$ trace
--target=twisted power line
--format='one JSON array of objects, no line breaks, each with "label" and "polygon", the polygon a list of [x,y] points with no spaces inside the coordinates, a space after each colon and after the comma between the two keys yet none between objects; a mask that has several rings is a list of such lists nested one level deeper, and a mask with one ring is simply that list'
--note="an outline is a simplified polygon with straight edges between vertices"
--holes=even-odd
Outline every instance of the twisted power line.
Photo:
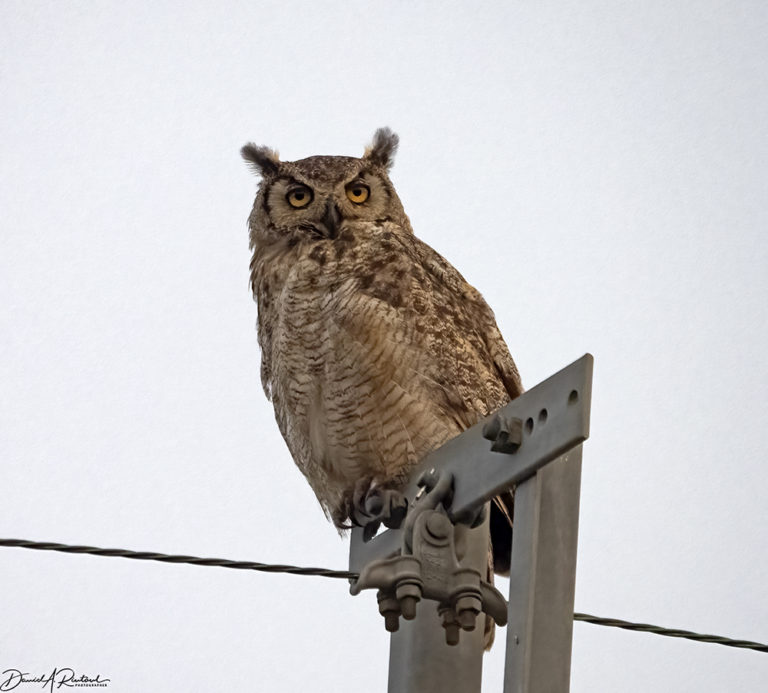
[{"label": "twisted power line", "polygon": [[[181,555],[171,555],[154,552],[141,552],[122,549],[112,549],[16,539],[0,539],[0,546],[31,549],[56,551],[68,553],[118,557],[165,562],[260,571],[265,572],[326,577],[353,580],[358,578],[359,574],[355,572],[296,566],[253,562],[214,558],[204,558]],[[582,613],[574,613],[574,620],[600,625],[687,639],[698,642],[703,642],[764,652],[768,652],[768,645],[752,641],[732,639],[722,636],[696,633],[691,631],[666,628],[654,625],[600,617]]]},{"label": "twisted power line", "polygon": [[141,552],[122,549],[111,549],[87,546],[79,546],[48,542],[40,542],[18,539],[0,539],[0,546],[56,551],[68,553],[98,555],[164,562],[260,571],[264,572],[352,579],[356,579],[359,574],[346,571],[330,570],[321,568],[299,567],[290,565],[268,564],[246,561],[236,561],[227,559],[211,558],[204,558],[182,555],[171,555],[153,552]]},{"label": "twisted power line", "polygon": [[628,630],[644,632],[671,637],[682,638],[695,641],[717,644],[732,647],[750,649],[762,652],[768,652],[768,645],[752,641],[738,640],[716,635],[698,633],[686,630],[667,628],[650,624],[630,622],[618,619],[601,617],[580,613],[574,613],[574,620],[581,621],[603,626],[622,628]]}]

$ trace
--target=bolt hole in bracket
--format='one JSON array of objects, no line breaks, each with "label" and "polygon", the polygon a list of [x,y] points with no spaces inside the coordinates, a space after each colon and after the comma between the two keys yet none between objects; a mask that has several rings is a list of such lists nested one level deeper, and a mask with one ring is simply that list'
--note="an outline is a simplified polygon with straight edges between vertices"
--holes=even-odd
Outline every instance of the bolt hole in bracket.
[{"label": "bolt hole in bracket", "polygon": [[[350,571],[361,573],[370,562],[394,557],[406,558],[412,547],[404,535],[411,534],[414,542],[417,517],[413,510],[435,485],[450,478],[450,491],[442,490],[443,497],[435,503],[436,496],[430,500],[431,512],[442,512],[450,522],[477,523],[479,508],[496,495],[534,475],[538,469],[588,438],[589,427],[593,357],[586,355],[523,394],[482,422],[464,432],[429,455],[417,468],[403,491],[407,499],[414,499],[401,529],[391,529],[364,542],[362,528],[353,529],[350,550]],[[397,617],[388,602],[383,606],[379,605],[392,627]],[[415,570],[415,564],[403,562],[398,570]],[[351,586],[353,595],[363,589],[359,581]],[[411,608],[400,604],[400,612],[410,614]],[[446,634],[454,632],[447,616]],[[375,581],[383,580],[380,574]]]},{"label": "bolt hole in bracket", "polygon": [[[541,467],[587,439],[589,430],[593,357],[587,354],[532,388],[488,418],[454,438],[426,457],[413,473],[410,482],[402,491],[411,502],[420,491],[418,481],[423,473],[433,468],[439,472],[448,471],[453,474],[453,495],[449,515],[453,521],[462,520],[464,514],[473,516],[475,509],[503,491],[533,475]],[[359,572],[370,560],[394,556],[400,551],[402,529],[389,529],[367,541],[363,541],[363,528],[353,528],[350,549],[350,571]],[[506,440],[499,440],[496,431],[502,432],[502,421],[494,422],[499,418],[506,422]],[[522,423],[530,419],[534,422],[531,431],[525,430]]]}]

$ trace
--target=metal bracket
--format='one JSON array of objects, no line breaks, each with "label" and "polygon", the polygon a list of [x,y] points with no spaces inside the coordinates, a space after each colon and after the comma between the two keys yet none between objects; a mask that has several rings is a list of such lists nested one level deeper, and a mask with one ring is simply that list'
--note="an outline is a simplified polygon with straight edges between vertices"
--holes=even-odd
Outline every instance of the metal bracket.
[{"label": "metal bracket", "polygon": [[[413,498],[417,491],[415,480],[419,478],[419,473],[434,468],[442,473],[453,472],[455,480],[449,514],[453,521],[467,521],[484,503],[505,490],[530,478],[540,469],[587,439],[589,430],[593,358],[587,354],[515,399],[487,420],[471,428],[428,455],[414,472],[412,479],[402,490],[406,498]],[[358,573],[371,561],[396,555],[402,543],[402,529],[384,531],[373,538],[365,537],[362,528],[352,528],[349,569]]]},{"label": "metal bracket", "polygon": [[479,613],[485,610],[500,626],[507,623],[507,604],[500,592],[483,579],[478,570],[462,567],[456,552],[456,528],[449,518],[447,512],[453,488],[453,475],[449,472],[440,474],[433,468],[421,475],[418,481],[420,489],[409,509],[403,529],[401,555],[373,561],[363,568],[358,579],[350,588],[350,593],[357,596],[363,589],[378,588],[379,611],[384,616],[386,629],[390,632],[398,631],[400,615],[407,620],[415,619],[418,601],[428,598],[437,602],[447,643],[452,646],[458,644],[460,630],[474,631]]}]

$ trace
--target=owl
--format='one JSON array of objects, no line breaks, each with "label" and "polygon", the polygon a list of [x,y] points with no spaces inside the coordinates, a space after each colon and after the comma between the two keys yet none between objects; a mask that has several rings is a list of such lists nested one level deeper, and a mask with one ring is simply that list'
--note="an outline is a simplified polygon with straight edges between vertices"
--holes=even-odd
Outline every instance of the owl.
[{"label": "owl", "polygon": [[[397,526],[405,511],[405,501],[399,491],[424,456],[522,393],[519,373],[486,302],[446,259],[416,237],[389,175],[399,139],[390,129],[378,129],[362,157],[313,156],[296,161],[283,161],[269,148],[248,143],[240,152],[262,179],[248,220],[251,250],[250,281],[258,309],[258,340],[261,351],[261,379],[266,396],[273,402],[277,423],[295,462],[308,481],[327,516],[341,530],[352,524]],[[494,567],[498,573],[509,569],[512,496],[509,492],[492,503],[491,522]]]}]

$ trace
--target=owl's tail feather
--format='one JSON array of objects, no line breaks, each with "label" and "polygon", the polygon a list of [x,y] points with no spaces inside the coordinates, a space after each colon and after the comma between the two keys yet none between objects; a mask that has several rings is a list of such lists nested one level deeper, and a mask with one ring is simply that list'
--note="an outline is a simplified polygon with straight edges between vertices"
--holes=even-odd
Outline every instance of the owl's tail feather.
[{"label": "owl's tail feather", "polygon": [[[488,554],[487,580],[492,586],[494,582],[494,573],[505,575],[509,574],[511,556],[514,492],[513,488],[496,497],[491,501],[490,524],[490,542]],[[490,616],[486,615],[484,635],[484,644],[486,652],[490,649],[495,639],[495,623]]]},{"label": "owl's tail feather", "polygon": [[490,532],[493,556],[493,572],[505,576],[509,574],[511,557],[514,498],[514,489],[510,489],[495,497],[491,502],[490,525]]},{"label": "owl's tail feather", "polygon": [[[495,637],[495,630],[496,626],[495,622],[491,616],[485,613],[484,638],[484,650],[489,651],[494,643]],[[494,582],[494,559],[492,543],[489,540],[488,560],[486,581],[492,585]]]},{"label": "owl's tail feather", "polygon": [[495,640],[495,632],[496,626],[494,621],[490,616],[486,615],[486,621],[484,635],[484,650],[488,652],[491,648]]}]

